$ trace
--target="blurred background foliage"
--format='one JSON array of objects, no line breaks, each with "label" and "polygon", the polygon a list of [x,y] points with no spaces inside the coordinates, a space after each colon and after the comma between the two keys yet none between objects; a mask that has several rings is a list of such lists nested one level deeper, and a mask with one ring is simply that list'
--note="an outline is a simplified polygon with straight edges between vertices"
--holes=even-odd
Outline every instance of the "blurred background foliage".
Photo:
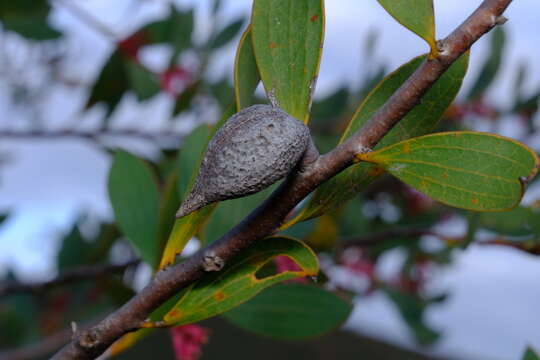
[{"label": "blurred background foliage", "polygon": [[[68,338],[71,320],[76,319],[79,326],[92,322],[121,305],[134,294],[137,272],[146,265],[131,260],[138,256],[126,239],[158,248],[148,251],[159,254],[171,229],[173,216],[196,166],[211,124],[197,125],[187,134],[176,129],[185,114],[200,115],[210,108],[219,115],[233,100],[233,86],[229,76],[213,80],[207,73],[208,60],[221,48],[236,40],[249,21],[242,17],[220,27],[220,1],[215,0],[208,21],[212,26],[205,39],[193,38],[194,10],[171,5],[167,16],[145,24],[128,35],[120,38],[69,0],[55,0],[53,4],[71,11],[115,45],[92,83],[78,83],[66,77],[63,69],[67,43],[63,33],[48,22],[51,5],[47,1],[20,0],[1,2],[0,7],[1,40],[4,47],[1,54],[0,81],[6,90],[3,101],[19,111],[35,114],[31,123],[0,129],[0,136],[18,138],[57,138],[71,136],[91,141],[120,162],[108,183],[116,216],[116,222],[100,222],[91,214],[83,214],[62,237],[57,259],[57,274],[81,274],[81,266],[104,271],[96,277],[75,276],[57,284],[24,287],[12,272],[5,273],[0,290],[0,346],[8,357],[8,349],[32,349],[43,358]],[[540,256],[540,199],[506,213],[475,214],[450,208],[435,202],[391,177],[383,176],[340,209],[287,229],[284,233],[303,240],[319,253],[322,269],[317,281],[293,286],[323,287],[350,301],[380,291],[389,298],[419,344],[430,345],[442,335],[423,320],[426,308],[445,301],[448,294],[426,291],[430,272],[451,262],[453,253],[467,248],[472,242],[488,246],[507,246]],[[511,106],[501,107],[486,96],[500,71],[506,43],[504,28],[497,28],[489,37],[489,50],[474,83],[444,114],[438,130],[480,129],[496,132],[508,121],[518,121],[527,129],[522,140],[536,136],[538,129],[537,117],[540,87],[531,93],[523,91],[529,64],[521,62],[515,80]],[[366,33],[360,54],[363,64],[371,64],[361,84],[355,87],[344,85],[313,103],[310,126],[320,153],[327,152],[335,146],[357,106],[390,70],[376,54],[378,32]],[[81,114],[98,108],[103,114],[102,121],[89,129],[74,121],[71,126],[57,128],[39,114],[45,97],[52,86],[85,91],[87,100],[81,107]],[[135,126],[120,128],[113,125],[114,114],[124,98],[132,96],[142,104],[156,97],[163,97],[168,113],[167,129],[157,132]],[[269,194],[269,190],[243,199],[228,201],[220,205],[196,237],[202,243],[211,242],[236,224]],[[159,150],[160,155],[148,160],[118,149],[127,137],[147,141]],[[382,255],[398,249],[405,259],[392,276],[378,277],[376,268]],[[468,232],[461,237],[448,236],[441,225],[453,218],[464,219],[468,225]],[[151,53],[158,46],[166,46],[166,66],[157,71],[145,61],[145,54]],[[423,358],[418,355],[381,345],[372,358]],[[216,327],[209,344],[232,331],[227,324],[214,320],[204,324]],[[301,318],[289,317],[290,325],[301,331],[318,326]],[[141,208],[144,225],[120,214]],[[247,310],[265,300],[259,296],[244,306]],[[358,344],[368,350],[375,343],[363,340]],[[241,322],[241,315],[223,317],[235,323]],[[31,57],[34,67],[27,73],[25,64]],[[10,216],[8,210],[0,215],[0,224]],[[253,330],[260,325],[243,323],[242,327]],[[0,153],[0,167],[10,154]],[[259,90],[256,102],[267,103]],[[29,344],[46,345],[50,348],[30,348]],[[350,312],[337,303],[335,310]],[[530,350],[525,359],[534,359],[534,352]],[[143,259],[152,264],[160,259],[146,259],[143,252]],[[119,266],[113,269],[107,267],[112,261]],[[129,358],[140,356],[131,351]]]}]

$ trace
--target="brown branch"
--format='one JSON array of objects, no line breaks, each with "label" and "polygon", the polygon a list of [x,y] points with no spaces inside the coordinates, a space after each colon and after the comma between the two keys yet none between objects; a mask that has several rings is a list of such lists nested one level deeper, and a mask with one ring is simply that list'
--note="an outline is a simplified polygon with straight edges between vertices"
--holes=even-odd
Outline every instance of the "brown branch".
[{"label": "brown branch", "polygon": [[141,261],[138,259],[134,259],[122,264],[115,265],[105,264],[80,266],[69,270],[62,273],[54,279],[48,281],[37,283],[23,283],[13,282],[4,284],[0,284],[0,298],[13,294],[22,293],[32,293],[37,294],[55,287],[71,283],[88,280],[92,280],[116,273],[120,273],[126,270],[127,268],[138,265]]},{"label": "brown branch", "polygon": [[512,0],[485,0],[476,11],[447,38],[439,42],[440,52],[436,58],[427,60],[415,72],[359,131],[341,145],[329,153],[315,158],[312,151],[303,162],[301,170],[292,173],[272,195],[246,218],[221,238],[206,248],[199,251],[183,262],[159,271],[150,283],[126,304],[93,327],[81,334],[57,353],[53,359],[91,359],[100,355],[115,341],[128,332],[136,330],[155,309],[181,290],[196,281],[204,274],[203,265],[204,255],[215,257],[226,262],[259,239],[263,238],[275,232],[289,212],[304,198],[324,182],[354,163],[355,156],[372,148],[385,136],[388,131],[420,101],[421,97],[455,60],[469,49],[472,44],[497,24],[503,12]]}]

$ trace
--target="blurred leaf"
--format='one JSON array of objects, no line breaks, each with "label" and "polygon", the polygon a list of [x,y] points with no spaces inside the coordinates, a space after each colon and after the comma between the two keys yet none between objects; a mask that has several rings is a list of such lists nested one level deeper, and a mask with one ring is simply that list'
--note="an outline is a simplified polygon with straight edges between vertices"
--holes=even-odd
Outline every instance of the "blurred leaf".
[{"label": "blurred leaf", "polygon": [[109,175],[108,186],[109,194],[117,223],[139,255],[153,268],[155,268],[161,255],[159,247],[158,236],[159,212],[159,194],[156,180],[149,166],[139,159],[124,151],[117,151],[114,155],[111,169]]},{"label": "blurred leaf", "polygon": [[[181,325],[196,322],[220,314],[233,308],[250,299],[264,289],[281,281],[317,274],[319,269],[317,257],[308,247],[298,240],[282,237],[272,237],[257,242],[237,256],[219,272],[208,273],[200,280],[190,287],[186,293],[175,306],[164,318],[165,323],[172,325]],[[272,259],[280,255],[288,256],[300,266],[301,271],[288,271],[265,277],[259,279],[257,272]]]},{"label": "blurred leaf", "polygon": [[179,94],[175,102],[173,111],[172,115],[175,116],[184,111],[190,108],[193,100],[197,94],[197,92],[201,83],[200,81],[197,81],[187,87],[181,94]]},{"label": "blurred leaf", "polygon": [[257,87],[260,81],[260,77],[253,51],[251,31],[251,26],[249,26],[243,34],[239,42],[236,55],[234,70],[234,87],[236,103],[236,107],[240,110],[253,104],[253,94]]},{"label": "blurred leaf", "polygon": [[338,117],[341,113],[345,110],[349,96],[349,91],[346,86],[342,86],[333,93],[321,100],[314,102],[312,107],[311,116],[314,121],[321,119],[322,120],[326,120]]},{"label": "blurred leaf", "polygon": [[172,62],[174,62],[176,57],[183,51],[191,47],[192,45],[191,38],[192,40],[192,34],[194,27],[194,14],[193,9],[185,12],[179,11],[172,5],[171,6],[170,27],[169,37],[168,41],[173,48],[173,55]]},{"label": "blurred leaf", "polygon": [[249,301],[222,315],[232,323],[248,331],[274,338],[296,340],[320,335],[336,329],[346,321],[352,309],[351,305],[338,296],[319,287],[299,284],[275,285],[262,292]]},{"label": "blurred leaf", "polygon": [[0,303],[0,327],[6,331],[0,332],[0,348],[5,348],[14,347],[22,343],[25,339],[26,332],[28,325],[23,317],[22,317],[16,312],[10,304]]},{"label": "blurred leaf", "polygon": [[522,236],[533,235],[537,230],[534,225],[538,222],[537,215],[531,209],[523,207],[518,207],[510,211],[502,213],[485,213],[479,214],[478,221],[478,226],[502,235],[515,236]]},{"label": "blurred leaf", "polygon": [[500,68],[505,45],[506,36],[503,27],[497,26],[492,32],[490,36],[490,47],[487,58],[481,69],[479,74],[472,86],[467,96],[468,99],[476,99],[485,93],[494,80]]},{"label": "blurred leaf", "polygon": [[312,248],[316,251],[322,251],[329,250],[333,248],[338,238],[338,234],[339,230],[335,219],[332,216],[324,215],[313,221],[315,222],[314,226],[312,230],[303,240]]},{"label": "blurred leaf", "polygon": [[216,240],[231,229],[263,202],[277,186],[277,184],[257,193],[238,199],[233,199],[221,202],[219,206],[210,218],[208,223],[204,231],[204,243],[210,243]]},{"label": "blurred leaf", "polygon": [[[376,148],[380,148],[405,139],[427,133],[433,129],[444,112],[453,101],[459,90],[468,66],[469,55],[467,54],[458,59],[439,79],[423,97],[419,104],[410,111],[382,140]],[[364,164],[359,164],[345,170],[319,187],[301,213],[283,227],[290,226],[298,222],[319,216],[328,211],[338,209],[348,200],[355,196],[383,172],[380,167]],[[416,58],[405,64],[382,80],[357,109],[340,141],[341,143],[361,128],[390,97],[410,76],[426,58],[426,55]]]},{"label": "blurred leaf", "polygon": [[210,127],[206,124],[201,124],[187,136],[184,139],[176,162],[178,175],[177,179],[179,195],[182,196],[186,195],[199,168],[199,163],[206,148],[209,138],[211,132]]},{"label": "blurred leaf", "polygon": [[540,356],[530,347],[528,347],[523,355],[522,360],[540,360]]},{"label": "blurred leaf", "polygon": [[[159,267],[160,269],[173,263],[177,255],[181,253],[188,241],[197,234],[206,223],[214,210],[218,204],[215,203],[192,213],[182,218],[175,220],[172,230],[167,241]],[[178,188],[182,196],[190,191],[198,173],[198,170],[208,143],[218,129],[234,114],[235,106],[231,104],[224,112],[220,120],[207,135],[203,147],[202,144],[202,137],[205,131],[197,129],[200,133],[196,134],[189,140],[193,145],[184,144],[185,153],[180,152],[178,174],[179,178],[184,177],[184,181],[189,178],[188,186],[185,182],[178,182]],[[185,147],[186,145],[191,147]]]},{"label": "blurred leaf", "polygon": [[215,16],[221,8],[222,2],[221,0],[213,0],[212,10],[212,14]]},{"label": "blurred leaf", "polygon": [[169,16],[164,19],[152,22],[146,25],[137,32],[147,43],[154,44],[168,43],[173,49],[172,63],[174,62],[178,54],[192,46],[192,34],[194,26],[194,14],[192,9],[187,11],[180,11],[171,3]]},{"label": "blurred leaf", "polygon": [[135,93],[140,101],[143,101],[148,99],[159,93],[161,89],[157,79],[156,75],[144,68],[139,64],[127,60],[126,64],[129,78],[131,86],[131,88]]},{"label": "blurred leaf", "polygon": [[451,206],[477,211],[501,211],[508,210],[518,205],[524,193],[524,186],[521,179],[533,179],[540,165],[540,160],[533,151],[524,145],[511,139],[497,135],[485,133],[463,131],[432,134],[407,140],[370,153],[362,154],[358,156],[362,161],[372,162],[384,167],[388,172],[402,181],[434,199]]},{"label": "blurred leaf", "polygon": [[527,74],[529,71],[527,64],[527,63],[522,62],[518,64],[518,68],[514,82],[513,87],[513,92],[515,99],[515,103],[519,102],[519,97],[520,99],[523,89],[523,84],[527,77]]},{"label": "blurred leaf", "polygon": [[57,38],[62,34],[50,27],[47,20],[50,10],[50,6],[48,1],[40,0],[23,0],[11,1],[7,0],[0,3],[0,22],[5,30],[13,31],[18,33],[24,37],[35,40],[48,40]]},{"label": "blurred leaf", "polygon": [[324,11],[323,0],[256,0],[253,5],[252,26],[253,45],[259,70],[268,98],[279,105],[283,110],[304,123],[308,122],[311,102],[319,69],[322,48],[324,28]]},{"label": "blurred leaf", "polygon": [[224,108],[234,100],[234,90],[231,85],[229,80],[226,76],[221,79],[211,84],[210,85],[210,89],[212,94],[219,103],[222,108]]},{"label": "blurred leaf", "polygon": [[244,24],[244,18],[239,18],[234,21],[228,25],[217,34],[212,40],[210,46],[213,50],[221,47],[225,45],[231,41],[239,32]]},{"label": "blurred leaf", "polygon": [[[8,346],[13,347],[31,341],[35,341],[38,334],[37,328],[28,324],[35,324],[36,318],[40,318],[40,313],[37,305],[36,298],[29,294],[13,294],[5,298],[0,303],[0,325],[3,331],[0,331],[0,347]],[[4,281],[9,282],[14,280],[12,274],[8,273],[7,279],[1,279]]]},{"label": "blurred leaf", "polygon": [[163,253],[167,240],[173,228],[175,221],[175,214],[181,202],[178,190],[177,176],[177,172],[171,172],[167,179],[165,186],[161,195],[160,204],[160,211],[158,231],[158,253]]},{"label": "blurred leaf", "polygon": [[92,253],[92,247],[90,243],[84,240],[79,230],[79,226],[76,222],[71,230],[63,240],[62,245],[57,258],[57,266],[60,271],[70,267],[79,266],[87,263],[88,255]]},{"label": "blurred leaf", "polygon": [[8,213],[3,213],[5,214],[0,214],[0,224],[2,224],[8,217]]},{"label": "blurred leaf", "polygon": [[429,302],[421,299],[411,294],[399,292],[389,287],[385,286],[382,289],[395,304],[404,320],[414,333],[415,337],[420,344],[430,344],[436,341],[441,336],[438,332],[432,329],[424,323],[424,311]]},{"label": "blurred leaf", "polygon": [[125,59],[121,52],[117,49],[112,54],[103,67],[97,79],[92,88],[90,96],[86,104],[86,108],[88,108],[99,102],[104,102],[107,106],[107,116],[110,115],[125,93],[129,88],[130,81],[125,64]]},{"label": "blurred leaf", "polygon": [[430,46],[432,50],[436,51],[435,26],[433,0],[377,0],[393,18],[405,27],[424,39]]}]

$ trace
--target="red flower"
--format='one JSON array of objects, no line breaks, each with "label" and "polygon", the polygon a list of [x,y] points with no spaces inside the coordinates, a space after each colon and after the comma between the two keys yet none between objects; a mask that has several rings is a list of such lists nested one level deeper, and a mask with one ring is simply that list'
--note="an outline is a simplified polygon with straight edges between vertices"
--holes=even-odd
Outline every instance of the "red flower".
[{"label": "red flower", "polygon": [[134,60],[137,61],[138,52],[141,47],[148,43],[148,36],[144,31],[140,31],[135,33],[119,42],[118,46],[121,52],[125,54]]},{"label": "red flower", "polygon": [[195,360],[199,358],[202,352],[201,350],[202,346],[208,342],[208,336],[209,332],[208,329],[202,327],[194,324],[187,324],[189,325],[178,326],[170,329],[170,335],[172,340],[173,348],[175,352],[177,360]]},{"label": "red flower", "polygon": [[178,66],[175,66],[170,68],[161,74],[161,88],[166,92],[175,97],[182,93],[189,84],[191,84],[192,80],[190,72],[183,68]]}]

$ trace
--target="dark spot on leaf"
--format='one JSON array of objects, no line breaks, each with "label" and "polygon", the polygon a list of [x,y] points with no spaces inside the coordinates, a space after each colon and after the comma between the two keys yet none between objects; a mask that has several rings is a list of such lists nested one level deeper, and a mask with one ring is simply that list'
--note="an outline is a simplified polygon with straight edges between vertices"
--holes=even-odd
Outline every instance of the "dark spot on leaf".
[{"label": "dark spot on leaf", "polygon": [[319,14],[314,14],[316,15],[313,15],[310,19],[311,22],[315,22],[319,17]]},{"label": "dark spot on leaf", "polygon": [[272,49],[273,49],[277,47],[277,43],[273,42],[270,42],[269,44],[269,48]]},{"label": "dark spot on leaf", "polygon": [[225,299],[226,296],[225,295],[222,291],[217,292],[214,296],[214,297],[217,301],[221,301]]}]

